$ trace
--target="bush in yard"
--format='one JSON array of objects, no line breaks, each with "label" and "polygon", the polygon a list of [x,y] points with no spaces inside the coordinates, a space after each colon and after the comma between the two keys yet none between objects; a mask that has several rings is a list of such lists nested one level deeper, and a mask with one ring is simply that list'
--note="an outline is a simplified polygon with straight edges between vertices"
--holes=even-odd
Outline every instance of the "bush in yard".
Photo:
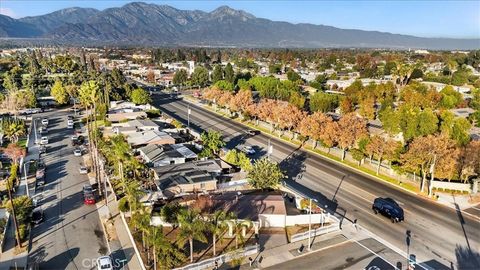
[{"label": "bush in yard", "polygon": [[280,181],[284,176],[279,167],[278,163],[270,161],[268,158],[265,157],[259,160],[256,160],[248,174],[248,180],[250,185],[255,188],[260,189],[276,188],[279,185]]}]

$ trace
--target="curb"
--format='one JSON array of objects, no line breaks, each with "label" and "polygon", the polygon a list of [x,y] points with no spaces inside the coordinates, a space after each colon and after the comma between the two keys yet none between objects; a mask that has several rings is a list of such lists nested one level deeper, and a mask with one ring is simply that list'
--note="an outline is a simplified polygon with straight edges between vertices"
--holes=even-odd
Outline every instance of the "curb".
[{"label": "curb", "polygon": [[[307,148],[301,147],[301,149],[309,153],[314,154],[322,159],[326,159],[344,167],[355,171],[375,181],[385,183],[391,186],[400,191],[404,191],[416,196],[437,204],[451,209],[456,211],[456,209],[452,206],[438,202],[437,201],[413,191],[404,188],[382,179],[377,176],[367,173],[361,170],[344,163],[336,160]],[[231,118],[229,118],[222,114],[213,110],[208,107],[200,105],[191,99],[193,99],[189,96],[185,96],[189,98],[184,97],[183,100],[196,106],[214,113],[221,117],[232,121],[242,125],[246,127],[252,127],[259,130],[256,126],[252,125],[252,126],[247,125],[241,122]],[[297,147],[300,146],[291,142],[278,137],[266,132],[261,133],[267,136],[279,140],[284,143]],[[480,220],[480,218],[467,212],[461,210],[462,214],[465,214],[475,219]]]}]

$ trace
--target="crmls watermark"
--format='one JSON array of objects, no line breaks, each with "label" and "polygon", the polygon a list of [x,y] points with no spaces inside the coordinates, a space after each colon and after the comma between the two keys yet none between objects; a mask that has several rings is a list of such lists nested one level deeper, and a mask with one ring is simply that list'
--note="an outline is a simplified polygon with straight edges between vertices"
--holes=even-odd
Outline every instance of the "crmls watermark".
[{"label": "crmls watermark", "polygon": [[[83,259],[81,263],[83,268],[91,269],[97,266],[98,264],[98,259],[90,259],[86,258],[88,259]],[[111,259],[112,263],[112,268],[119,269],[123,268],[127,262],[127,260],[125,259]]]}]

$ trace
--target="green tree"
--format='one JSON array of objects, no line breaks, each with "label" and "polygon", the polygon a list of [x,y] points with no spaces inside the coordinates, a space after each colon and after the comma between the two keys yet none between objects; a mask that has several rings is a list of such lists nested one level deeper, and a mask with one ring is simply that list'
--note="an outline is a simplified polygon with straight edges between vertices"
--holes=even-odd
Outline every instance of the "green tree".
[{"label": "green tree", "polygon": [[225,68],[225,80],[231,83],[234,83],[235,79],[235,74],[232,65],[229,63],[228,63]]},{"label": "green tree", "polygon": [[138,105],[142,105],[150,103],[152,101],[150,96],[149,93],[142,88],[136,88],[138,89],[133,90],[130,98],[132,102]]},{"label": "green tree", "polygon": [[360,150],[355,148],[349,151],[351,154],[354,160],[356,160],[358,162],[358,166],[362,165],[361,164],[361,161],[365,158],[365,154]]},{"label": "green tree", "polygon": [[451,86],[447,86],[442,89],[440,93],[442,97],[440,103],[441,108],[450,109],[454,108],[463,101],[463,97],[462,94],[454,90],[455,89]]},{"label": "green tree", "polygon": [[339,103],[337,95],[322,93],[324,92],[318,92],[311,96],[309,105],[310,107],[311,112],[315,112],[317,111],[324,112],[329,112],[333,110],[337,107]]},{"label": "green tree", "polygon": [[448,111],[443,111],[440,116],[441,120],[440,128],[441,132],[445,134],[451,139],[457,142],[458,145],[463,146],[467,144],[470,140],[469,132],[471,125],[468,120],[464,118],[456,117],[452,112]]},{"label": "green tree", "polygon": [[224,79],[224,76],[222,67],[220,65],[216,65],[214,68],[214,69],[211,76],[212,80],[212,83],[216,83],[216,82]]},{"label": "green tree", "polygon": [[266,157],[255,161],[252,168],[248,173],[248,180],[250,185],[254,188],[260,189],[275,188],[279,185],[280,181],[284,176],[279,167],[277,163],[271,161]]},{"label": "green tree", "polygon": [[179,70],[175,72],[173,79],[173,84],[178,85],[185,85],[188,79],[188,75],[186,70],[184,69],[179,69]]},{"label": "green tree", "polygon": [[222,138],[222,134],[220,132],[212,130],[207,131],[209,132],[204,132],[201,134],[201,138],[203,145],[203,149],[201,153],[200,152],[200,156],[205,157],[212,157],[212,156],[217,154],[220,149],[224,146],[225,146],[225,143]]},{"label": "green tree", "polygon": [[301,80],[301,76],[297,73],[291,69],[287,71],[287,76],[288,80],[293,81],[291,82],[295,82]]},{"label": "green tree", "polygon": [[231,164],[239,166],[243,171],[250,171],[252,168],[251,160],[247,157],[245,153],[242,152],[235,149],[228,151],[225,157],[225,161]]},{"label": "green tree", "polygon": [[228,220],[235,219],[233,212],[228,212],[228,213],[222,210],[216,210],[211,216],[209,220],[209,231],[210,231],[212,235],[213,249],[213,256],[216,256],[216,246],[217,238],[218,236],[222,236],[226,231],[228,227],[226,221]]},{"label": "green tree", "polygon": [[190,262],[193,262],[193,241],[195,240],[206,244],[207,240],[205,233],[208,226],[204,220],[202,220],[199,211],[195,209],[183,209],[180,213],[178,217],[178,221],[180,225],[178,234],[177,235],[177,240],[180,246],[184,246],[188,241],[190,248]]},{"label": "green tree", "polygon": [[63,83],[59,80],[56,80],[50,91],[50,93],[58,104],[62,105],[68,103],[69,99],[69,96],[62,84]]},{"label": "green tree", "polygon": [[233,83],[229,82],[225,80],[219,80],[212,86],[225,91],[233,92],[234,88],[234,87]]},{"label": "green tree", "polygon": [[162,227],[150,226],[147,240],[148,244],[152,247],[153,251],[154,267],[155,270],[158,262],[161,266],[160,269],[172,269],[176,266],[185,261],[185,257],[183,253],[163,235]]},{"label": "green tree", "polygon": [[195,68],[193,73],[191,77],[191,84],[195,86],[203,87],[206,86],[209,80],[209,76],[208,71],[206,68],[198,66],[198,67]]}]

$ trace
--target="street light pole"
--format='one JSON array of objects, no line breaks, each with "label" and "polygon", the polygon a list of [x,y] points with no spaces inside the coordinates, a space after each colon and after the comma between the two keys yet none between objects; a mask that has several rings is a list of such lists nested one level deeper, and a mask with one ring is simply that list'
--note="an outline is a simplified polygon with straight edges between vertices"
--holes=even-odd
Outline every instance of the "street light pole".
[{"label": "street light pole", "polygon": [[308,247],[308,251],[311,251],[311,243],[312,245],[311,236],[311,228],[312,230],[311,226],[312,222],[311,223],[312,207],[312,200],[316,202],[318,202],[318,200],[310,198],[309,199],[309,212],[310,210],[309,217],[309,230]]},{"label": "street light pole", "polygon": [[190,128],[190,118],[191,110],[189,105],[188,104],[187,111],[187,127],[189,131]]}]

